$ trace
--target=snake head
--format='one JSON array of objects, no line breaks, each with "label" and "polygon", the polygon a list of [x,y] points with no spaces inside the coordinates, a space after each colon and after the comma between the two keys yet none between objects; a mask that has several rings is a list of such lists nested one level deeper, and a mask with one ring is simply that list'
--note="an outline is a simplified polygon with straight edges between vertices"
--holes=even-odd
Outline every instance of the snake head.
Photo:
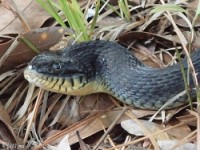
[{"label": "snake head", "polygon": [[84,69],[83,65],[78,63],[75,59],[65,58],[61,56],[56,53],[52,52],[45,52],[35,57],[30,63],[27,69],[34,70],[38,73],[40,73],[49,76],[66,77],[70,77],[76,74],[84,74],[87,72]]},{"label": "snake head", "polygon": [[48,52],[50,51],[39,54],[35,57],[30,63],[27,67],[24,72],[24,77],[31,83],[39,87],[52,91],[57,92],[74,95],[84,95],[88,94],[88,92],[83,90],[84,89],[83,87],[88,84],[88,80],[90,75],[91,75],[90,71],[90,67],[84,66],[84,64],[80,64],[74,57],[74,59],[69,57],[63,56],[59,53],[55,52]]}]

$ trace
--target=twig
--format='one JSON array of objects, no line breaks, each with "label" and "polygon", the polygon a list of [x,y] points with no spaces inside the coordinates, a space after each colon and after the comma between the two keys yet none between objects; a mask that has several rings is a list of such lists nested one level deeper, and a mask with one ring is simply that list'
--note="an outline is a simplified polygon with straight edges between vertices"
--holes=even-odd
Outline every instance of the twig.
[{"label": "twig", "polygon": [[40,89],[39,93],[38,94],[38,95],[34,108],[32,112],[33,113],[30,118],[29,122],[25,136],[23,140],[23,143],[27,143],[26,142],[28,138],[28,135],[30,134],[28,134],[30,131],[31,126],[35,123],[38,110],[38,108],[42,100],[43,95],[44,91],[45,90]]},{"label": "twig", "polygon": [[127,108],[125,105],[122,111],[118,117],[117,117],[106,131],[103,136],[102,136],[98,142],[94,147],[93,150],[96,150],[102,142],[106,137],[108,134],[113,128],[116,124],[116,123],[121,117],[125,112],[127,109]]}]

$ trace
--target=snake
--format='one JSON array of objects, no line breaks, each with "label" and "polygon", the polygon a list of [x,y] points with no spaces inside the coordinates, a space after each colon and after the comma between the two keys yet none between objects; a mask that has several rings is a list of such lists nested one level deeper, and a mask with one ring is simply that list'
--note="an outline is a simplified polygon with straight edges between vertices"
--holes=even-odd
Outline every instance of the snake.
[{"label": "snake", "polygon": [[[183,74],[183,71],[187,73],[188,67],[187,59],[185,58],[180,62],[173,65],[161,68],[155,68],[145,65],[140,61],[125,47],[115,42],[100,40],[92,41],[79,43],[69,46],[57,51],[45,51],[35,56],[24,70],[24,75],[25,79],[32,84],[43,89],[50,91],[69,95],[82,96],[94,93],[106,93],[124,103],[140,109],[158,110],[167,102],[175,96],[176,100],[167,105],[164,109],[173,109],[188,103],[188,94],[178,94],[186,90]],[[200,49],[196,49],[191,55],[191,59],[195,69],[197,79],[200,80]],[[190,77],[188,81],[190,92],[192,97],[196,97],[194,81]],[[191,72],[187,74],[191,77]]]}]

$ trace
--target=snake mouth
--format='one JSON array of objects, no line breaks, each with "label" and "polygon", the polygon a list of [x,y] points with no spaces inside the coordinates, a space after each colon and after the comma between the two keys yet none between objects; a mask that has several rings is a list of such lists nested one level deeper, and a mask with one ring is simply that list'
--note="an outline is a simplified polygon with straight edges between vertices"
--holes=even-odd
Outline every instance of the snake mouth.
[{"label": "snake mouth", "polygon": [[87,80],[85,75],[80,73],[74,74],[68,77],[51,76],[44,74],[36,72],[38,71],[32,70],[30,69],[32,68],[26,68],[24,72],[24,76],[26,80],[27,80],[31,83],[39,87],[50,91],[57,92],[61,93],[74,95],[78,92],[75,92],[79,90],[82,88],[87,84]]}]

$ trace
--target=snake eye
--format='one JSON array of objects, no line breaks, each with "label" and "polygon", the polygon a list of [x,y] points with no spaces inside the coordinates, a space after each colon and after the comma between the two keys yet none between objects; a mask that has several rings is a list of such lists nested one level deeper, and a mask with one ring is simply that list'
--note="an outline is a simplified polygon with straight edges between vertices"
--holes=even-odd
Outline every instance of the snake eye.
[{"label": "snake eye", "polygon": [[61,68],[61,64],[58,62],[57,62],[53,64],[52,67],[54,71],[59,71]]}]

